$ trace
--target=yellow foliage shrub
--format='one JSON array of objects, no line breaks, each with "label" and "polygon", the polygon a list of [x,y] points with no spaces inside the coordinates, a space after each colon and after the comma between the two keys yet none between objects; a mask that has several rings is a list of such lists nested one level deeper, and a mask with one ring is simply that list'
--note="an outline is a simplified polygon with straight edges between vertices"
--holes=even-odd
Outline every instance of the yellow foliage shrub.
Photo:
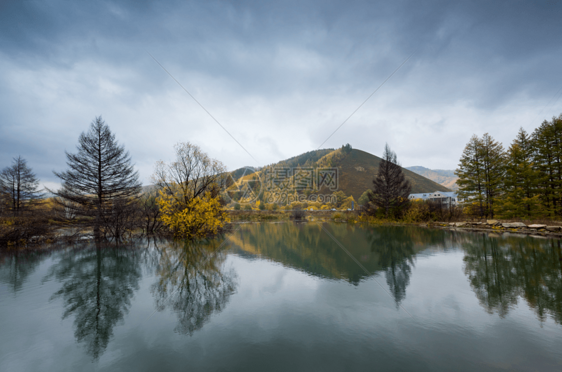
[{"label": "yellow foliage shrub", "polygon": [[202,238],[206,236],[216,234],[226,223],[230,222],[226,212],[223,210],[218,197],[212,197],[210,193],[206,193],[204,196],[191,199],[182,206],[177,199],[173,196],[160,191],[160,195],[157,201],[162,213],[160,220],[173,232],[174,236],[187,239]]}]

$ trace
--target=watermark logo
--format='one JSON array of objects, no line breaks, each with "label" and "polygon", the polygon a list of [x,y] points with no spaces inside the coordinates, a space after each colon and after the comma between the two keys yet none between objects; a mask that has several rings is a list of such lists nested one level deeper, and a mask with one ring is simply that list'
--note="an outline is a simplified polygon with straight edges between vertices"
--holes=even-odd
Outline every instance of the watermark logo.
[{"label": "watermark logo", "polygon": [[[241,204],[252,204],[259,200],[272,204],[290,204],[294,202],[318,202],[323,204],[330,203],[336,203],[337,199],[332,193],[338,190],[339,184],[339,173],[338,168],[286,167],[275,167],[265,168],[259,171],[251,167],[247,167],[228,174],[223,186],[223,194],[228,203],[233,202]],[[328,194],[320,194],[322,192]]]},{"label": "watermark logo", "polygon": [[235,172],[231,172],[226,174],[222,181],[222,194],[227,203],[234,202],[242,204],[253,204],[259,199],[263,191],[262,183],[259,172],[254,167],[246,167],[240,169]]}]

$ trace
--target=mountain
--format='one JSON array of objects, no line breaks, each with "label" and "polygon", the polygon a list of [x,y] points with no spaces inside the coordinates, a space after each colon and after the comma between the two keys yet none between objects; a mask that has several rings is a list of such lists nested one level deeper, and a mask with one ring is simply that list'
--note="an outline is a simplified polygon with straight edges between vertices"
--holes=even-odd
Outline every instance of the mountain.
[{"label": "mountain", "polygon": [[457,190],[458,188],[456,181],[459,178],[455,175],[453,170],[434,170],[430,169],[420,166],[414,166],[405,168],[431,180],[453,190]]},{"label": "mountain", "polygon": [[[342,191],[348,196],[352,196],[356,201],[368,189],[372,188],[372,181],[378,170],[379,165],[382,159],[365,151],[349,148],[327,149],[312,151],[264,167],[254,173],[248,172],[242,177],[246,180],[254,180],[258,177],[263,182],[271,173],[273,169],[282,169],[309,168],[316,169],[337,168],[338,176],[338,190]],[[406,179],[410,181],[412,188],[412,193],[420,193],[438,191],[450,191],[448,188],[414,172],[403,168]],[[232,172],[234,180],[237,181],[243,173],[240,169]],[[322,188],[318,194],[331,194],[333,190]]]}]

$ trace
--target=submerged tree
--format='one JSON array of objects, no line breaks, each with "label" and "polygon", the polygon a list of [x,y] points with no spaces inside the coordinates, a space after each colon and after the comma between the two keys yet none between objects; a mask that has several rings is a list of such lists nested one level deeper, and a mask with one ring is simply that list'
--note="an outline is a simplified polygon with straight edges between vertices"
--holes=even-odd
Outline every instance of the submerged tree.
[{"label": "submerged tree", "polygon": [[14,158],[11,165],[3,169],[0,173],[0,193],[6,203],[5,208],[14,215],[18,215],[32,202],[41,198],[42,195],[39,189],[39,181],[31,169],[27,165],[27,161],[20,156]]},{"label": "submerged tree", "polygon": [[115,214],[122,211],[140,193],[141,187],[138,178],[138,174],[133,168],[129,154],[115,139],[108,126],[101,117],[97,117],[92,123],[88,132],[80,134],[77,154],[66,153],[68,165],[70,169],[64,172],[54,172],[62,181],[62,188],[55,193],[60,206],[71,210],[72,214],[82,218],[82,222],[94,229],[94,234],[97,239],[110,233],[117,240],[121,238],[122,229],[115,229],[116,218],[120,220]]},{"label": "submerged tree", "polygon": [[380,162],[377,175],[373,181],[373,188],[371,193],[369,193],[369,204],[368,211],[374,213],[374,206],[378,207],[383,209],[386,217],[388,217],[392,214],[400,214],[409,202],[408,198],[411,191],[411,187],[410,182],[406,180],[402,168],[398,163],[396,154],[390,148],[386,143],[383,157]]}]

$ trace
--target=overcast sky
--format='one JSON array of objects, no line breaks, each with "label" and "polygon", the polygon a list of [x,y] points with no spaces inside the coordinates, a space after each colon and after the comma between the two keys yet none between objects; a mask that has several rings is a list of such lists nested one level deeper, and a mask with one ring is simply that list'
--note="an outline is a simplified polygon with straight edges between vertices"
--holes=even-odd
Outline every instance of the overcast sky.
[{"label": "overcast sky", "polygon": [[[561,1],[432,1],[203,1],[153,2],[137,1],[0,1],[0,168],[9,164],[13,156],[22,155],[45,183],[57,182],[51,171],[66,169],[64,151],[74,152],[78,137],[96,116],[102,115],[120,141],[128,149],[144,183],[148,183],[156,160],[172,160],[174,143],[181,141],[193,142],[231,169],[268,164],[318,148],[337,127],[402,64],[400,69],[321,147],[339,147],[345,143],[380,156],[387,141],[404,166],[420,165],[434,169],[454,169],[470,135],[488,132],[507,147],[521,126],[530,132],[546,119],[562,113],[562,7]],[[150,57],[151,53],[220,123],[239,142],[240,146]]]}]

